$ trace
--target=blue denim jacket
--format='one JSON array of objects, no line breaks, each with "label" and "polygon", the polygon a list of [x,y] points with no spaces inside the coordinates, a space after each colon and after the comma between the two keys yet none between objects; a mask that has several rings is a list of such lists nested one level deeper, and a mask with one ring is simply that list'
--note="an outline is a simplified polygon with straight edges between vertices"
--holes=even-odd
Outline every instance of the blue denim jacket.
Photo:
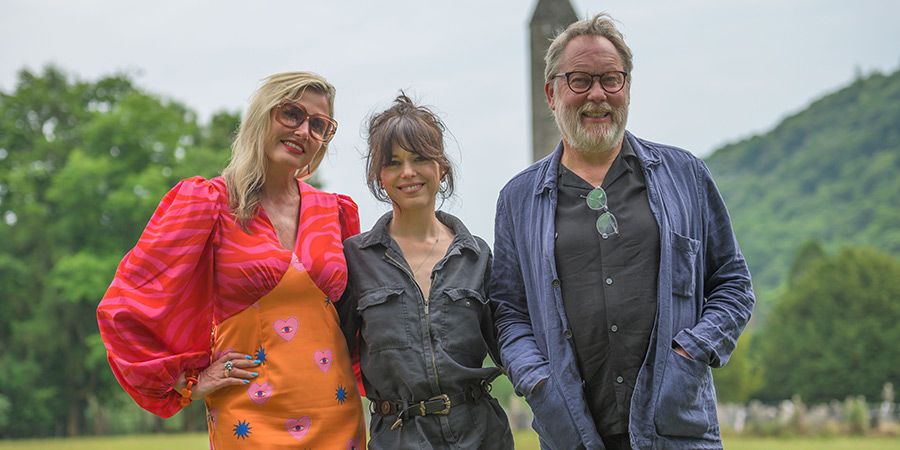
[{"label": "blue denim jacket", "polygon": [[[651,210],[659,225],[660,249],[657,316],[646,357],[638,375],[631,406],[629,432],[633,448],[721,448],[711,368],[724,366],[750,316],[754,301],[749,271],[736,241],[726,207],[705,164],[687,151],[638,139],[626,131],[644,172]],[[495,222],[494,258],[490,288],[502,359],[517,393],[525,396],[534,413],[533,427],[539,433],[543,449],[604,448],[589,411],[562,300],[555,263],[554,236],[558,167],[562,152],[561,142],[555,152],[516,175],[500,192]],[[672,343],[678,343],[694,360],[689,360],[674,352]],[[546,382],[533,394],[534,385],[545,378]]]}]

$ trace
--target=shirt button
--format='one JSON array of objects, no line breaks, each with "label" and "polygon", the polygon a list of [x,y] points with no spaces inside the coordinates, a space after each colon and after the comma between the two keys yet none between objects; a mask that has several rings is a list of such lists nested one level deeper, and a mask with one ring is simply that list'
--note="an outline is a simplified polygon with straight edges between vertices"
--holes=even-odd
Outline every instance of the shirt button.
[{"label": "shirt button", "polygon": [[564,332],[564,335],[566,339],[571,339],[573,335],[573,333],[570,329],[566,329]]},{"label": "shirt button", "polygon": [[623,383],[624,379],[622,376],[618,376],[616,379],[616,382],[620,384]]},{"label": "shirt button", "polygon": [[605,282],[606,282],[607,285],[609,285],[613,284],[613,282],[612,278],[606,278]]},{"label": "shirt button", "polygon": [[554,279],[551,284],[552,284],[553,287],[559,287],[560,285],[560,280],[558,279]]},{"label": "shirt button", "polygon": [[558,232],[555,232],[554,235],[554,239],[557,239],[558,237]]},{"label": "shirt button", "polygon": [[611,331],[615,333],[618,329],[617,325],[613,324],[615,325],[612,325],[610,329],[611,329]]}]

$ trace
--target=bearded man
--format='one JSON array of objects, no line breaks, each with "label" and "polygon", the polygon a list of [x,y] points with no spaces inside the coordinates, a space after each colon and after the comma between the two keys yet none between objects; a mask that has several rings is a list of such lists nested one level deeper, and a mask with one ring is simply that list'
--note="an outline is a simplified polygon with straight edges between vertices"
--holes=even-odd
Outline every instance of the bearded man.
[{"label": "bearded man", "polygon": [[609,15],[603,14],[572,24],[555,38],[545,57],[545,94],[563,137],[555,152],[515,176],[501,191],[497,206],[490,300],[494,309],[503,363],[517,393],[526,397],[534,414],[533,426],[539,435],[542,448],[579,449],[722,448],[711,369],[725,365],[749,319],[755,301],[749,271],[735,239],[726,207],[704,162],[684,150],[639,139],[626,131],[631,85],[632,55]]}]

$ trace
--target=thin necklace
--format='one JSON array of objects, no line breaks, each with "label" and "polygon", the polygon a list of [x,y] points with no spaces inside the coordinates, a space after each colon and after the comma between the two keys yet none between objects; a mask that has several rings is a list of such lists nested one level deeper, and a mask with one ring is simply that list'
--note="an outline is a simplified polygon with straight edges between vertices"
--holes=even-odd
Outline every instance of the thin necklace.
[{"label": "thin necklace", "polygon": [[413,271],[413,274],[417,273],[428,259],[433,252],[436,247],[437,243],[441,240],[441,236],[440,233],[429,251],[419,264],[417,268]]}]

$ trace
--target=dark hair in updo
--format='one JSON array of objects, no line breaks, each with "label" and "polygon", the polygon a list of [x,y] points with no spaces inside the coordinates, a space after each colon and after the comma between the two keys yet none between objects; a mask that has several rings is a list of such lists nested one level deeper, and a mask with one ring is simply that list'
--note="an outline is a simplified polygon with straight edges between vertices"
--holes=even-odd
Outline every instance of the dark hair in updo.
[{"label": "dark hair in updo", "polygon": [[447,199],[452,195],[454,188],[454,170],[444,151],[444,136],[445,126],[438,116],[426,106],[418,106],[401,90],[399,95],[395,98],[391,107],[381,113],[375,114],[370,118],[368,128],[367,184],[370,191],[376,199],[385,202],[391,201],[387,194],[380,186],[380,175],[382,170],[391,160],[392,150],[395,143],[404,149],[430,160],[438,162],[442,175],[439,192],[442,199]]}]

